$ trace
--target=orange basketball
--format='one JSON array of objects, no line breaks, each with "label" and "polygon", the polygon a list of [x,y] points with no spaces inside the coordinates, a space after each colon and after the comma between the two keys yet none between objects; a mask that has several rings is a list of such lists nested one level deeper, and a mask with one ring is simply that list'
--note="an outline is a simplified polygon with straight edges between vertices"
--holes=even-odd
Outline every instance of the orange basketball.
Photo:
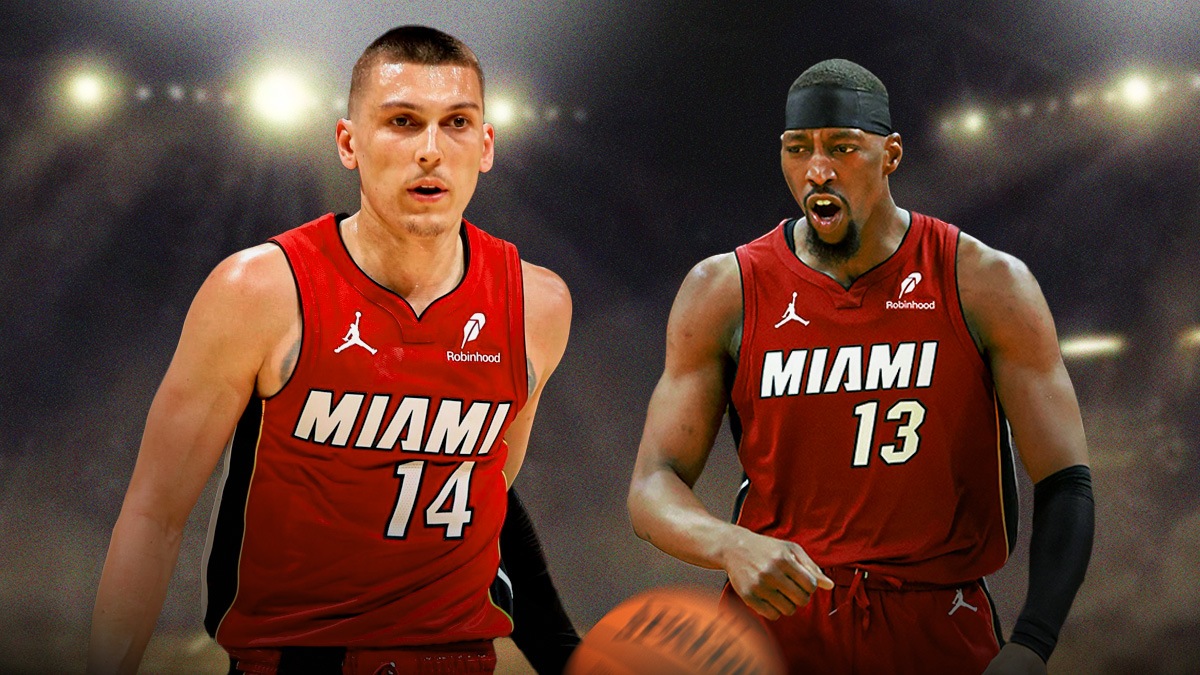
[{"label": "orange basketball", "polygon": [[566,675],[712,675],[738,673],[745,675],[783,675],[786,671],[779,649],[774,640],[748,611],[741,607],[718,607],[718,597],[694,589],[668,588],[644,592],[619,604],[586,633],[567,666]]}]

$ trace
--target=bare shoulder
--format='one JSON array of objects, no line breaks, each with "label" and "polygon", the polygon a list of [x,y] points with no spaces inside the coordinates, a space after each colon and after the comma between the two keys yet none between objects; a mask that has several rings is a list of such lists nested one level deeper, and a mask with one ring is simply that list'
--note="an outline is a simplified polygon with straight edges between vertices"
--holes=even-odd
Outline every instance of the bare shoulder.
[{"label": "bare shoulder", "polygon": [[740,306],[742,293],[740,269],[734,252],[726,252],[709,257],[699,262],[689,272],[680,288],[680,296],[689,298],[694,295],[703,300],[736,300]]},{"label": "bare shoulder", "polygon": [[[301,330],[299,299],[290,267],[281,249],[273,244],[263,244],[232,254],[216,266],[196,294],[184,325],[178,356],[186,360],[206,363],[215,368],[229,367],[251,376],[257,375],[264,365],[281,361],[286,353],[298,346]],[[267,389],[277,389],[283,378],[277,373],[261,384]]]},{"label": "bare shoulder", "polygon": [[203,300],[215,303],[239,320],[270,321],[282,316],[291,317],[298,307],[298,298],[291,269],[282,250],[274,244],[263,244],[234,253],[216,266],[197,295],[197,301]]},{"label": "bare shoulder", "polygon": [[684,331],[679,337],[711,336],[725,345],[742,326],[742,271],[738,266],[738,257],[732,252],[727,252],[703,259],[695,265],[684,279],[671,309],[671,319],[667,329],[669,334],[674,330]]},{"label": "bare shoulder", "polygon": [[547,329],[551,330],[569,328],[572,308],[572,299],[567,285],[554,271],[522,260],[522,273],[524,301],[528,326],[536,330]]},{"label": "bare shoulder", "polygon": [[1016,257],[988,246],[963,232],[958,249],[957,276],[961,301],[970,328],[985,349],[992,348],[1001,342],[1017,341],[1034,337],[1055,339],[1054,327],[1049,310],[1039,285],[1029,268]]}]

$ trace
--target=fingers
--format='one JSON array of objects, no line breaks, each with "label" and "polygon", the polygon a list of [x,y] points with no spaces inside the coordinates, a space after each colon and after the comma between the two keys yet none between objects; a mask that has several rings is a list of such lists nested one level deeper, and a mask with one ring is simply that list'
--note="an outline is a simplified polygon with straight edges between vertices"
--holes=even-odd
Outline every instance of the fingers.
[{"label": "fingers", "polygon": [[830,578],[826,576],[818,565],[810,559],[799,545],[789,542],[796,563],[804,574],[806,579],[811,585],[805,587],[811,593],[817,588],[828,590],[832,589],[835,584]]},{"label": "fingers", "polygon": [[746,605],[754,611],[765,618],[774,621],[784,615],[790,615],[794,613],[796,608],[787,598],[775,591],[766,591],[741,596]]},{"label": "fingers", "polygon": [[777,557],[751,577],[744,591],[735,587],[748,605],[764,617],[773,620],[785,615],[791,615],[810,601],[812,594],[820,587],[831,588],[833,584],[801,551],[799,555],[794,551],[782,547]]},{"label": "fingers", "polygon": [[753,542],[743,550],[746,555],[741,564],[729,571],[732,585],[746,605],[767,619],[774,620],[782,616],[794,614],[798,608],[805,606],[818,588],[831,589],[835,585],[796,543],[763,537]]}]

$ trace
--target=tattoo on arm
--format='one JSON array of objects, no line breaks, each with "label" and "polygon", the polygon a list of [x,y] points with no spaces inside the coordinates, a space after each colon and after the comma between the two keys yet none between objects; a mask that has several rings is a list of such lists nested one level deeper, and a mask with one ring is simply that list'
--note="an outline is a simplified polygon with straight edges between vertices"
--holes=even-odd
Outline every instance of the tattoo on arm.
[{"label": "tattoo on arm", "polygon": [[527,373],[528,391],[527,395],[532,395],[536,388],[537,378],[532,361],[527,358]]},{"label": "tattoo on arm", "polygon": [[301,340],[297,339],[285,354],[280,368],[281,384],[286,384],[293,372],[300,350],[301,344]]}]

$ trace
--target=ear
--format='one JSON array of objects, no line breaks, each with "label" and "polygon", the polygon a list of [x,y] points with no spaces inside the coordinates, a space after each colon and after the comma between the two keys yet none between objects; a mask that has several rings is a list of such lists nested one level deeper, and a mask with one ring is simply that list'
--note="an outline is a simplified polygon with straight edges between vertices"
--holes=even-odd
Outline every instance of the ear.
[{"label": "ear", "polygon": [[353,124],[348,118],[342,118],[338,120],[335,129],[335,140],[340,160],[344,167],[351,170],[357,169],[358,165],[355,149],[355,145],[353,133]]},{"label": "ear", "polygon": [[492,168],[494,161],[494,153],[495,131],[494,126],[490,123],[483,123],[484,145],[483,153],[480,160],[479,172],[487,172]]},{"label": "ear", "polygon": [[899,133],[892,133],[885,138],[884,143],[884,159],[883,172],[885,176],[889,175],[897,169],[900,163],[903,153],[902,140]]}]

